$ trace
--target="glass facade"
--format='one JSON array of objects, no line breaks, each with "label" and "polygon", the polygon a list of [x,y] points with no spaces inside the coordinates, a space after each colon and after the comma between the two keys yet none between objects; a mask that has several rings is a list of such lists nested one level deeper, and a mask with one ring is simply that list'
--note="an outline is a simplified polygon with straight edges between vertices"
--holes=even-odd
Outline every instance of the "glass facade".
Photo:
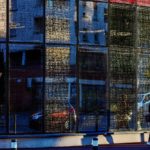
[{"label": "glass facade", "polygon": [[6,73],[5,69],[6,65],[6,48],[5,44],[2,44],[1,42],[0,47],[0,119],[1,117],[0,122],[0,131],[1,133],[5,133],[6,132],[6,128],[7,114],[7,103],[4,98],[5,98],[7,92],[6,91],[6,84],[5,79]]},{"label": "glass facade", "polygon": [[73,0],[35,0],[31,1],[27,0],[0,0],[0,98],[0,134],[54,133],[87,132],[124,131],[143,130],[149,130],[148,124],[150,109],[150,87],[149,78],[150,54],[149,50],[150,46],[149,28],[150,14],[149,2],[145,0],[108,0]]},{"label": "glass facade", "polygon": [[0,41],[6,41],[6,1],[5,0],[1,0],[0,3],[0,9],[1,7],[0,16]]},{"label": "glass facade", "polygon": [[42,57],[43,49],[40,45],[36,44],[30,44],[32,45],[26,44],[9,44],[9,97],[9,121],[10,125],[9,127],[10,133],[31,132],[33,132],[30,127],[31,115],[37,112],[42,110],[42,98],[41,100],[39,95],[37,97],[37,93],[40,95],[39,91],[37,92],[36,85],[35,85],[37,80],[41,82],[43,81],[43,66]]}]

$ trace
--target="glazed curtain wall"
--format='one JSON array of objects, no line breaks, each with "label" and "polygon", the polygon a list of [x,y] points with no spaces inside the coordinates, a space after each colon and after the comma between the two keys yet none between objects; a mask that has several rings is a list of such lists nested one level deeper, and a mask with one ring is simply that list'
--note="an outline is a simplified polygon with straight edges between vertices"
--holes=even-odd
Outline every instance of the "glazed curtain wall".
[{"label": "glazed curtain wall", "polygon": [[146,116],[150,110],[149,55],[150,39],[149,35],[150,14],[149,1],[143,0],[110,0],[109,2],[106,0],[47,0],[0,0],[0,98],[0,134],[42,133],[84,132],[128,131],[139,130],[148,130],[149,128]]}]

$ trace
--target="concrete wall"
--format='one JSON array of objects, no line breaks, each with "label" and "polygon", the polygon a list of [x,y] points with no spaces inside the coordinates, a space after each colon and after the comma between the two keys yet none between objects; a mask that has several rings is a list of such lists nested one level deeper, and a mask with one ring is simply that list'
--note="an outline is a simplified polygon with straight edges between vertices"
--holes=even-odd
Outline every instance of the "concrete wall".
[{"label": "concrete wall", "polygon": [[17,144],[18,148],[24,148],[51,147],[61,147],[78,146],[82,146],[91,145],[91,142],[94,137],[97,137],[98,139],[99,145],[112,144],[132,143],[140,143],[147,142],[148,140],[148,133],[140,132],[120,132],[109,135],[96,135],[76,134],[64,135],[66,134],[54,135],[47,135],[43,136],[43,137],[39,135],[39,137],[34,135],[24,135],[24,138],[20,136],[20,137],[11,136],[8,138],[0,139],[0,148],[4,148],[3,149],[7,148],[11,148],[11,139],[17,139]]}]

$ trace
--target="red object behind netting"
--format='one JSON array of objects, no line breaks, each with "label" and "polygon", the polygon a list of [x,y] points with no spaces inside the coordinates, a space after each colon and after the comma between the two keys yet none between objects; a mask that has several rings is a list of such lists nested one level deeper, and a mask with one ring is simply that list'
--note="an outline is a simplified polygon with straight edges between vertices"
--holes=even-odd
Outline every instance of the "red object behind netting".
[{"label": "red object behind netting", "polygon": [[115,3],[122,3],[129,4],[133,4],[137,1],[135,0],[110,0],[110,2]]},{"label": "red object behind netting", "polygon": [[127,4],[136,4],[140,6],[150,6],[150,0],[109,0],[109,2],[114,3],[121,3],[124,4],[122,3]]},{"label": "red object behind netting", "polygon": [[137,0],[137,5],[142,6],[150,6],[150,0]]}]

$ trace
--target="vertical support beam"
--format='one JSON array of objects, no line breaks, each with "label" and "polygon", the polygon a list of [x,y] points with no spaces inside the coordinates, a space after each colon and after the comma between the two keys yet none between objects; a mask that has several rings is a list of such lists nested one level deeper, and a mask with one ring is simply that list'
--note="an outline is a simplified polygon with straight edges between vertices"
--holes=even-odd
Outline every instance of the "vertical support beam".
[{"label": "vertical support beam", "polygon": [[82,85],[83,84],[79,83],[79,108],[83,107],[82,106]]},{"label": "vertical support beam", "polygon": [[7,133],[9,133],[10,121],[9,122],[10,118],[9,120],[10,116],[10,91],[9,76],[9,0],[6,0],[6,74],[5,76],[6,86],[5,90],[6,88],[6,98],[5,96],[6,100],[5,98],[6,102],[6,112],[7,110],[6,115],[7,113],[6,117]]},{"label": "vertical support beam", "polygon": [[42,49],[43,47],[42,51],[43,61],[43,82],[42,89],[43,87],[43,91],[42,95],[43,93],[42,98],[43,96],[42,101],[42,103],[41,101],[42,105],[42,111],[43,115],[42,126],[42,132],[45,133],[45,124],[44,126],[45,122],[45,83],[46,69],[46,65],[45,67],[46,61],[46,1],[44,0],[43,3],[43,21],[44,19],[43,24],[43,44]]},{"label": "vertical support beam", "polygon": [[138,15],[138,9],[137,2],[136,2],[134,10],[134,15],[135,13],[134,20],[134,24],[133,29],[134,33],[133,33],[135,38],[134,41],[134,51],[136,56],[136,60],[135,64],[136,62],[135,68],[136,66],[135,71],[136,69],[136,73],[135,77],[136,77],[135,83],[136,81],[135,85],[136,84],[135,91],[136,97],[135,95],[136,100],[135,98],[134,111],[134,113],[133,111],[134,115],[134,120],[135,128],[134,126],[135,131],[138,130],[137,122],[138,120],[138,116],[137,105],[138,95],[137,97],[138,92],[138,88],[137,86],[138,78],[137,80],[138,76],[138,53],[139,55],[138,46],[138,17],[137,19]]},{"label": "vertical support beam", "polygon": [[76,132],[78,132],[79,122],[79,97],[80,99],[79,94],[80,94],[79,91],[80,93],[79,84],[79,76],[80,78],[79,73],[79,62],[80,64],[79,59],[79,2],[80,2],[79,0],[75,0],[76,4],[75,3],[76,9],[76,18],[77,16],[76,21],[76,27],[75,32],[76,30],[76,80],[77,78],[76,83],[76,89],[77,87],[76,93],[77,91],[76,95],[77,93],[76,100],[76,107],[77,117]]},{"label": "vertical support beam", "polygon": [[71,82],[69,80],[68,85],[68,103],[70,103],[71,97]]},{"label": "vertical support beam", "polygon": [[107,106],[107,133],[110,129],[110,3],[108,0],[108,27],[107,31],[108,29],[107,33],[108,31],[107,37],[108,35],[107,40],[108,40],[107,43],[107,48],[108,46],[107,53],[107,76],[106,81],[107,79],[106,84],[106,92]]}]

